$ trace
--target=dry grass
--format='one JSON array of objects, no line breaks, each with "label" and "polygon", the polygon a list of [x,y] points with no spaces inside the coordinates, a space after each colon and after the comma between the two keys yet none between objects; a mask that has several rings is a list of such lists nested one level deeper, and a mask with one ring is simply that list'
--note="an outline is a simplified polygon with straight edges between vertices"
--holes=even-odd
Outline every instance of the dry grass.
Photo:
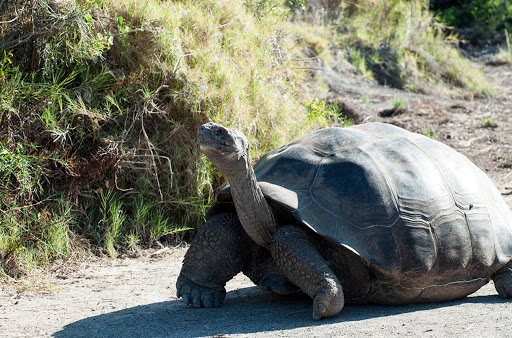
[{"label": "dry grass", "polygon": [[[0,139],[5,155],[11,158],[10,166],[3,166],[0,171],[8,183],[1,185],[0,212],[0,249],[3,273],[18,276],[31,268],[67,256],[72,248],[76,234],[84,236],[100,251],[114,256],[128,247],[145,246],[182,236],[184,229],[200,226],[215,190],[223,183],[223,179],[201,155],[195,141],[196,131],[200,124],[210,120],[243,130],[250,137],[254,158],[307,130],[303,105],[295,93],[305,73],[290,66],[300,50],[291,49],[295,41],[287,32],[285,11],[273,11],[255,16],[247,11],[242,3],[226,1],[167,2],[134,0],[111,1],[70,0],[56,3],[48,1],[25,3],[38,11],[38,16],[12,17],[12,6],[22,6],[16,1],[1,9],[0,18],[13,22],[0,24],[1,44],[10,48],[0,53],[1,87]],[[37,32],[21,43],[12,42],[31,31]]]}]

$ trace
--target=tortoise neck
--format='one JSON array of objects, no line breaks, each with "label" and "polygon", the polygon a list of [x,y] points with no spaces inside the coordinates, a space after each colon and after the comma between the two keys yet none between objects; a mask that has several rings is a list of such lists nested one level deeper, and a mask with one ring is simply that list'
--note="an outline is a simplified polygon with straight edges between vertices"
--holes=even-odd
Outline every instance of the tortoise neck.
[{"label": "tortoise neck", "polygon": [[276,222],[271,208],[264,197],[263,193],[256,180],[256,176],[248,158],[244,158],[245,166],[244,170],[237,170],[235,174],[227,177],[231,187],[232,196],[239,219],[246,233],[259,245],[269,248],[273,234],[276,228]]}]

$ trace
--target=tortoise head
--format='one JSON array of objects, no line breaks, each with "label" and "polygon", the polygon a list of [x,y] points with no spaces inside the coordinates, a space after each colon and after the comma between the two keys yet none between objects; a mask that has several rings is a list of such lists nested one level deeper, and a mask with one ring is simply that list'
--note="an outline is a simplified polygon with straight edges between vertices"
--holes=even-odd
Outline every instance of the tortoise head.
[{"label": "tortoise head", "polygon": [[233,172],[240,170],[240,164],[245,168],[249,160],[249,151],[248,140],[240,131],[224,127],[213,122],[209,122],[201,126],[198,131],[198,140],[202,151],[217,168],[225,174],[229,176]]}]

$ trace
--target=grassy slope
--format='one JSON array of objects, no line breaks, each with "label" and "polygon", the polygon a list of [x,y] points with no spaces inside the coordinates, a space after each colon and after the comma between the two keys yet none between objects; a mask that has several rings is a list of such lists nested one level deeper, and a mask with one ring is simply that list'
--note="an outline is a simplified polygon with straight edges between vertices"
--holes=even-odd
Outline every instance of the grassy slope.
[{"label": "grassy slope", "polygon": [[[19,275],[31,267],[68,255],[79,238],[115,257],[120,249],[130,249],[137,245],[151,245],[163,237],[181,236],[183,228],[199,226],[215,189],[224,181],[201,155],[195,142],[195,133],[201,123],[212,120],[243,130],[249,137],[255,159],[272,148],[339,117],[339,111],[315,99],[327,95],[328,88],[320,83],[304,85],[307,79],[305,54],[332,64],[341,53],[367,76],[397,81],[397,85],[411,90],[426,91],[449,88],[453,95],[480,94],[489,92],[482,77],[431,27],[431,19],[418,2],[396,1],[367,5],[363,0],[355,10],[344,6],[341,17],[320,17],[306,5],[290,22],[290,11],[272,2],[248,1],[247,6],[235,1],[181,1],[129,0],[113,1],[69,0],[49,8],[44,1],[37,2],[36,21],[26,15],[9,26],[0,25],[0,39],[3,46],[13,39],[11,32],[23,33],[33,25],[53,24],[54,29],[34,37],[26,43],[0,50],[0,176],[0,256],[4,273]],[[0,21],[11,21],[12,3],[2,7]],[[422,34],[407,35],[411,28]]]},{"label": "grassy slope", "polygon": [[424,1],[406,1],[392,0],[358,4],[358,10],[348,16],[340,19],[339,25],[346,33],[342,35],[342,44],[351,46],[349,58],[364,74],[377,80],[381,83],[415,92],[432,93],[455,96],[493,95],[493,90],[479,69],[474,68],[470,62],[453,46],[457,41],[455,36],[443,36],[443,26],[434,20],[431,13],[425,9]]},{"label": "grassy slope", "polygon": [[302,82],[300,73],[290,71],[287,44],[291,42],[283,28],[284,17],[273,12],[256,19],[239,2],[217,1],[168,2],[127,0],[112,2],[67,2],[54,13],[38,7],[43,19],[64,21],[54,33],[34,38],[36,65],[23,58],[25,45],[3,51],[0,95],[2,101],[1,126],[2,158],[0,172],[4,178],[1,188],[0,250],[3,260],[2,268],[14,276],[33,265],[67,255],[76,236],[84,236],[114,257],[120,247],[128,248],[138,244],[150,245],[161,237],[200,224],[213,189],[218,187],[221,179],[201,157],[195,142],[195,133],[201,123],[212,120],[241,129],[250,137],[255,157],[303,132],[304,118],[301,104],[294,96],[296,84]]}]

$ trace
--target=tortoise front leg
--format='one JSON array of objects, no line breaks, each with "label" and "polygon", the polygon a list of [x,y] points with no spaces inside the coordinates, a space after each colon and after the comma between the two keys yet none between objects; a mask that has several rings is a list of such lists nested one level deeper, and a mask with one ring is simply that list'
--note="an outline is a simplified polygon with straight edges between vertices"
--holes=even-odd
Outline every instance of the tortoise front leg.
[{"label": "tortoise front leg", "polygon": [[220,307],[226,294],[225,286],[228,281],[241,271],[251,258],[251,249],[253,244],[249,243],[250,239],[245,233],[235,213],[223,213],[215,216],[205,223],[199,233],[194,239],[184,258],[182,269],[176,283],[177,297],[182,297],[185,303],[194,305],[196,307]]},{"label": "tortoise front leg", "polygon": [[305,233],[296,227],[290,226],[279,227],[274,235],[273,241],[271,247],[272,256],[279,267],[287,277],[313,299],[313,319],[318,320],[324,317],[332,316],[338,313],[344,306],[344,296],[340,282],[334,273],[328,266],[326,262],[310,241]]},{"label": "tortoise front leg", "polygon": [[245,233],[235,212],[218,214],[205,223],[199,233],[194,239],[184,258],[182,269],[176,283],[177,297],[182,297],[186,304],[191,304],[197,307],[220,307],[226,295],[225,284],[241,271],[263,289],[284,295],[296,292],[298,288],[289,281],[278,268],[267,249],[260,247]]},{"label": "tortoise front leg", "polygon": [[495,273],[492,277],[496,288],[501,298],[505,298],[512,297],[512,260],[509,263]]}]

